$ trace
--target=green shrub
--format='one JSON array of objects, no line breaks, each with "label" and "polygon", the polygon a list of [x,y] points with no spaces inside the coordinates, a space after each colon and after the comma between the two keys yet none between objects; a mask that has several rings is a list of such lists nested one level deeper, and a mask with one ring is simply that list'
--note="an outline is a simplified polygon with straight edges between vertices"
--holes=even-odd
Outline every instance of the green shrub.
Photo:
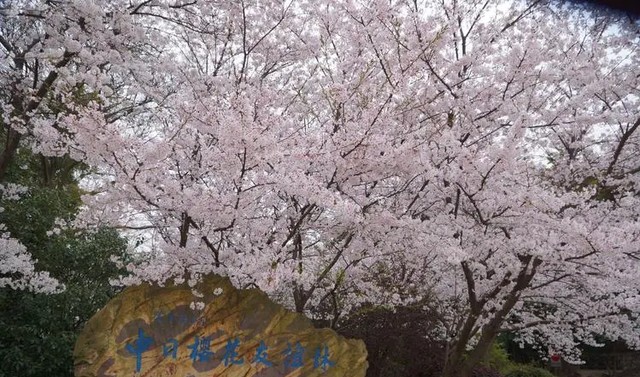
[{"label": "green shrub", "polygon": [[515,365],[508,370],[504,375],[506,377],[554,377],[554,375],[548,371],[544,369],[528,365]]},{"label": "green shrub", "polygon": [[493,343],[489,352],[485,359],[481,364],[488,367],[499,371],[503,374],[507,371],[512,369],[516,364],[509,359],[509,355],[506,351],[504,347],[500,342],[497,341]]}]

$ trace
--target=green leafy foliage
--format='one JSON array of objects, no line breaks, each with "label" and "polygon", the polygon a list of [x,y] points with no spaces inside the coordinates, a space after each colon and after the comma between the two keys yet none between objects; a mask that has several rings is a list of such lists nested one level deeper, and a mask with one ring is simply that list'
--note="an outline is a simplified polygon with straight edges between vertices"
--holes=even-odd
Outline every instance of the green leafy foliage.
[{"label": "green leafy foliage", "polygon": [[503,373],[511,368],[515,365],[513,361],[510,360],[509,355],[505,349],[502,343],[497,341],[492,344],[486,359],[482,364],[483,365],[495,370],[497,370]]},{"label": "green leafy foliage", "polygon": [[508,370],[505,374],[505,377],[555,377],[552,373],[544,369],[532,366],[526,365],[515,365]]},{"label": "green leafy foliage", "polygon": [[73,376],[73,363],[72,356],[76,335],[86,321],[112,297],[117,293],[117,289],[108,284],[110,279],[123,273],[109,259],[113,255],[125,258],[126,243],[115,230],[103,229],[89,232],[76,229],[66,229],[58,225],[73,219],[79,208],[81,191],[75,181],[78,164],[66,157],[47,158],[19,151],[7,175],[6,181],[26,186],[29,190],[17,200],[4,198],[0,199],[0,223],[4,224],[12,237],[19,239],[37,261],[36,266],[38,270],[48,271],[66,287],[65,292],[49,295],[9,289],[0,289],[0,377],[58,377]]},{"label": "green leafy foliage", "polygon": [[[108,279],[120,272],[108,260],[109,255],[121,253],[124,249],[124,243],[114,231],[103,230],[93,234],[85,234],[77,237],[61,236],[55,238],[45,245],[46,251],[53,256],[39,260],[43,269],[47,269],[66,285],[66,290],[60,294],[46,295],[8,289],[0,289],[0,364],[0,376],[72,376],[72,353],[76,335],[84,323],[116,293],[115,289],[108,284]],[[58,255],[58,260],[52,257]]]},{"label": "green leafy foliage", "polygon": [[[513,334],[502,334],[497,341],[493,343],[487,357],[481,364],[491,369],[499,371],[504,377],[552,377],[553,375],[548,371],[534,365],[525,363],[534,363],[538,358],[538,354],[534,352],[524,363],[520,363],[514,361],[514,355],[507,351],[507,346],[513,345]],[[522,355],[518,354],[519,358],[522,359]],[[513,347],[509,349],[514,349]]]}]

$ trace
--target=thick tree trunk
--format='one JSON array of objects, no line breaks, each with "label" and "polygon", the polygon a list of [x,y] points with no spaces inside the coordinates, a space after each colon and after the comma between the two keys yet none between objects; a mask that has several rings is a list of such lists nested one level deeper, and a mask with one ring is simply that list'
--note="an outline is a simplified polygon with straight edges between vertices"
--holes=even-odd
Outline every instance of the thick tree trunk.
[{"label": "thick tree trunk", "polygon": [[[479,363],[485,359],[505,320],[519,299],[521,292],[528,287],[536,273],[537,269],[542,262],[540,259],[529,256],[521,256],[522,267],[517,277],[512,282],[508,281],[512,275],[507,274],[500,285],[482,299],[478,299],[475,294],[475,284],[471,270],[463,261],[462,266],[468,284],[470,311],[451,351],[447,353],[442,377],[470,377],[473,370]],[[479,334],[479,338],[475,348],[466,353],[466,346],[469,342],[479,332],[473,330],[477,320],[482,314],[484,305],[488,299],[494,299],[503,287],[507,287],[508,283],[515,283],[505,297],[504,302],[497,311],[484,314],[492,316],[488,323],[483,326]]]},{"label": "thick tree trunk", "polygon": [[6,139],[5,147],[0,156],[0,182],[4,181],[7,171],[13,159],[18,148],[21,137],[19,133],[10,128],[8,128]]},{"label": "thick tree trunk", "polygon": [[442,377],[470,377],[474,369],[481,361],[485,359],[490,349],[491,345],[495,340],[498,334],[497,328],[494,332],[493,330],[494,326],[488,326],[493,328],[487,332],[483,331],[483,334],[479,342],[473,350],[468,353],[464,352],[464,347],[461,347],[463,352],[453,352],[447,357],[442,375]]},{"label": "thick tree trunk", "polygon": [[308,300],[308,297],[305,290],[304,289],[301,285],[296,284],[294,287],[293,296],[294,297],[295,311],[298,313],[304,313],[304,309]]}]

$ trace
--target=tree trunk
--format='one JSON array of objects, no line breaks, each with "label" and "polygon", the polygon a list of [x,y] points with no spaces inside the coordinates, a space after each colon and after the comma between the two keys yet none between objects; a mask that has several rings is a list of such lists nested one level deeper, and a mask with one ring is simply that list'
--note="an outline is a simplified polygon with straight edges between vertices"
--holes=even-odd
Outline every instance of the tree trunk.
[{"label": "tree trunk", "polygon": [[5,146],[4,151],[0,155],[0,182],[3,182],[6,175],[8,169],[14,157],[18,147],[21,137],[19,133],[8,127]]},{"label": "tree trunk", "polygon": [[295,311],[298,313],[304,313],[304,309],[308,300],[309,297],[307,296],[306,292],[302,286],[296,283],[295,284],[293,294],[295,307]]},{"label": "tree trunk", "polygon": [[464,347],[460,347],[463,351],[461,352],[452,352],[447,357],[442,375],[442,377],[470,377],[475,367],[483,360],[484,360],[489,352],[491,345],[495,340],[498,334],[498,331],[493,331],[493,326],[489,326],[488,331],[483,331],[483,334],[479,342],[473,350],[468,353],[464,352]]},{"label": "tree trunk", "polygon": [[[531,282],[542,260],[528,256],[521,256],[522,267],[511,290],[507,293],[503,305],[495,312],[491,313],[492,317],[488,323],[482,327],[478,342],[473,350],[466,352],[466,346],[477,332],[471,331],[481,313],[486,299],[478,300],[475,295],[475,283],[467,265],[463,263],[462,266],[469,285],[469,298],[471,310],[453,346],[453,350],[447,354],[442,377],[470,377],[473,370],[478,364],[486,358],[492,344],[496,338],[504,321],[519,299],[521,293]],[[504,284],[500,284],[489,296],[494,299]]]}]

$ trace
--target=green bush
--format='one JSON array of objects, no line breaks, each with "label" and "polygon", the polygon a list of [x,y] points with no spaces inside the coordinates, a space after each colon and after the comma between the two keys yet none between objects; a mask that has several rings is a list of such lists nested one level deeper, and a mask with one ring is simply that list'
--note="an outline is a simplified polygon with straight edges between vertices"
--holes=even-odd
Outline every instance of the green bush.
[{"label": "green bush", "polygon": [[544,369],[532,366],[526,365],[515,365],[508,370],[504,375],[506,377],[554,377],[554,375],[548,371]]},{"label": "green bush", "polygon": [[492,345],[490,349],[488,354],[485,359],[481,364],[488,367],[499,371],[503,374],[507,371],[514,367],[516,364],[510,360],[509,356],[501,342],[496,341]]},{"label": "green bush", "polygon": [[[109,284],[109,280],[125,273],[109,260],[112,254],[127,261],[127,242],[114,229],[97,229],[90,231],[71,228],[52,232],[58,218],[70,223],[74,218],[81,204],[80,197],[82,193],[76,182],[78,170],[74,168],[74,162],[67,158],[47,158],[30,154],[27,150],[19,150],[4,182],[18,183],[29,188],[17,201],[0,195],[0,222],[13,238],[18,239],[37,261],[36,270],[46,271],[66,286],[66,291],[56,294],[39,294],[26,290],[16,290],[6,287],[0,289],[0,377],[73,377],[73,351],[76,337],[86,321],[112,297],[120,290]],[[45,174],[42,161],[47,161]]]}]

